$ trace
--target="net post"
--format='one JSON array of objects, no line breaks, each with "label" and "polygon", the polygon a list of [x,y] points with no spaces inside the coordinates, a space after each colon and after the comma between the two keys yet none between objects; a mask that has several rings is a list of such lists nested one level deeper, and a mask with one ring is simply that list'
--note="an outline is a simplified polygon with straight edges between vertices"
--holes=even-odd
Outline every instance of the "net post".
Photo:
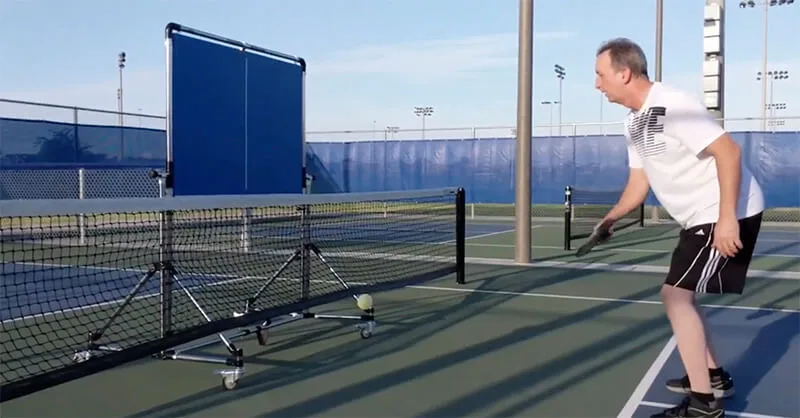
[{"label": "net post", "polygon": [[169,210],[159,212],[160,240],[159,262],[160,274],[160,284],[159,288],[160,306],[161,337],[164,338],[171,334],[172,283],[173,276],[172,259],[172,238],[174,212]]},{"label": "net post", "polygon": [[250,248],[250,229],[252,213],[252,208],[242,208],[242,220],[241,243],[241,248],[243,252],[249,252]]},{"label": "net post", "polygon": [[639,226],[644,228],[645,224],[645,205],[646,204],[642,203],[639,208]]},{"label": "net post", "polygon": [[310,296],[310,285],[311,275],[310,271],[311,253],[310,249],[312,244],[310,230],[310,205],[306,204],[301,204],[298,209],[300,211],[301,249],[300,261],[301,265],[301,300],[306,301]]},{"label": "net post", "polygon": [[164,179],[163,177],[159,177],[157,178],[158,192],[158,197],[161,198],[165,197],[165,190]]},{"label": "net post", "polygon": [[458,188],[456,195],[456,270],[456,280],[458,284],[465,284],[465,220],[466,216],[465,193],[465,188]]},{"label": "net post", "polygon": [[566,186],[565,189],[564,212],[564,250],[570,251],[571,247],[571,231],[572,209],[572,186]]},{"label": "net post", "polygon": [[[78,219],[79,221],[79,239],[80,245],[86,245],[86,214],[80,214]],[[81,167],[78,171],[78,191],[79,199],[85,199],[85,169]]]}]

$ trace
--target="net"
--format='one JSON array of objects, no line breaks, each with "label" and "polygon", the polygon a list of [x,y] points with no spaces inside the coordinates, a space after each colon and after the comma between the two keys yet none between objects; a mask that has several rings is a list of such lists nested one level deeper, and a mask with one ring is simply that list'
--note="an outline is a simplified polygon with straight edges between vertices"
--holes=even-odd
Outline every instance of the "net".
[{"label": "net", "polygon": [[[596,225],[614,206],[621,196],[623,190],[603,190],[579,189],[567,187],[565,193],[565,231],[564,236],[565,250],[570,250],[572,241],[588,238]],[[614,226],[615,232],[635,226],[644,226],[644,203],[616,222]]]},{"label": "net", "polygon": [[2,283],[0,375],[3,401],[153,354],[196,339],[366,292],[383,290],[458,273],[458,280],[463,283],[464,190],[438,190],[316,195],[214,196],[137,199],[0,201]]}]

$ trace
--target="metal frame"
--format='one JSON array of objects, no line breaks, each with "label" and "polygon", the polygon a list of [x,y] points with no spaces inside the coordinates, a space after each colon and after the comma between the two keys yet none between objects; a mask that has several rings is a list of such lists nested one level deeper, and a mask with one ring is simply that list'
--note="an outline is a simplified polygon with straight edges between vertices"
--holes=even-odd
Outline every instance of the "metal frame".
[{"label": "metal frame", "polygon": [[301,193],[306,193],[306,176],[307,168],[306,157],[307,147],[305,127],[305,83],[307,71],[306,59],[242,42],[176,23],[172,22],[166,25],[165,32],[166,66],[166,127],[165,131],[166,137],[166,164],[164,176],[167,197],[173,196],[174,176],[173,135],[172,117],[173,99],[171,93],[172,85],[173,33],[182,33],[238,48],[242,51],[250,51],[298,64],[302,72],[301,83],[302,108],[301,113],[301,125],[302,129],[301,136],[302,143],[301,170],[301,175],[298,180],[301,186]]},{"label": "metal frame", "polygon": [[[312,312],[310,295],[311,257],[318,259],[347,293],[358,303],[359,295],[349,292],[352,288],[342,276],[329,264],[322,252],[312,241],[310,213],[313,206],[319,203],[342,202],[372,201],[382,198],[390,200],[391,196],[413,199],[438,196],[454,198],[456,249],[455,271],[457,284],[465,284],[465,190],[460,189],[436,189],[402,192],[389,192],[311,195],[274,195],[232,196],[222,200],[204,196],[142,199],[118,199],[114,201],[64,200],[36,202],[36,209],[31,208],[31,203],[23,201],[0,202],[0,209],[8,210],[8,216],[31,216],[37,214],[45,216],[49,213],[76,214],[108,213],[117,210],[135,212],[137,205],[126,207],[126,203],[139,202],[138,209],[159,212],[159,260],[154,262],[102,326],[89,334],[86,345],[74,352],[72,361],[78,363],[93,359],[97,354],[124,351],[117,344],[102,342],[103,336],[150,280],[160,273],[159,293],[161,310],[160,327],[160,339],[168,339],[172,333],[172,289],[183,292],[209,324],[211,319],[188,287],[184,286],[179,269],[173,262],[172,221],[175,211],[196,208],[243,208],[242,250],[250,252],[248,207],[263,207],[271,205],[294,206],[300,214],[301,232],[300,245],[270,277],[265,280],[258,290],[245,301],[245,309],[241,312],[232,312],[232,318],[247,317],[260,319],[238,328],[237,332],[227,335],[222,331],[216,332],[218,340],[201,341],[162,350],[152,356],[158,359],[191,361],[226,365],[232,368],[217,371],[222,377],[223,388],[233,390],[245,371],[243,350],[234,344],[232,340],[255,334],[259,345],[266,345],[268,339],[265,333],[271,328],[303,319],[331,319],[356,321],[361,338],[368,339],[376,328],[375,312],[373,306],[359,307],[363,312],[358,315],[336,315]],[[265,318],[252,306],[292,262],[301,262],[302,273],[300,302],[307,306],[285,315]],[[187,352],[219,343],[227,348],[228,356],[198,355]]]}]

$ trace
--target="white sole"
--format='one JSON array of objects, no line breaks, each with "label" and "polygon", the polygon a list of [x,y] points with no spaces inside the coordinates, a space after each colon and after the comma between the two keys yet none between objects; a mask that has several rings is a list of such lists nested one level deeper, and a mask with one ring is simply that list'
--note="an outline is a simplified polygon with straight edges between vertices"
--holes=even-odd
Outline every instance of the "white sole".
[{"label": "white sole", "polygon": [[[731,389],[724,390],[716,389],[712,389],[712,393],[714,394],[715,398],[720,399],[729,398],[735,394],[735,388],[729,388]],[[677,388],[666,386],[667,390],[675,393],[688,394],[689,390],[681,388]]]}]

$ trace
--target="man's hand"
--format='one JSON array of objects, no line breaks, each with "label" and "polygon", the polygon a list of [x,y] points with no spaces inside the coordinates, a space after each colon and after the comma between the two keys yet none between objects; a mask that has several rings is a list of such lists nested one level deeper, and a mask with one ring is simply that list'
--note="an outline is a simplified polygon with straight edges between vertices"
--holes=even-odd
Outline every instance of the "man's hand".
[{"label": "man's hand", "polygon": [[728,258],[734,257],[743,246],[740,237],[740,233],[738,221],[735,217],[726,216],[719,219],[715,228],[713,247],[719,251],[724,256]]},{"label": "man's hand", "polygon": [[604,229],[608,231],[608,235],[605,238],[600,240],[599,242],[604,242],[608,240],[613,234],[613,227],[616,221],[617,220],[611,217],[607,216],[597,224],[595,226],[593,232],[596,233],[601,229]]}]

